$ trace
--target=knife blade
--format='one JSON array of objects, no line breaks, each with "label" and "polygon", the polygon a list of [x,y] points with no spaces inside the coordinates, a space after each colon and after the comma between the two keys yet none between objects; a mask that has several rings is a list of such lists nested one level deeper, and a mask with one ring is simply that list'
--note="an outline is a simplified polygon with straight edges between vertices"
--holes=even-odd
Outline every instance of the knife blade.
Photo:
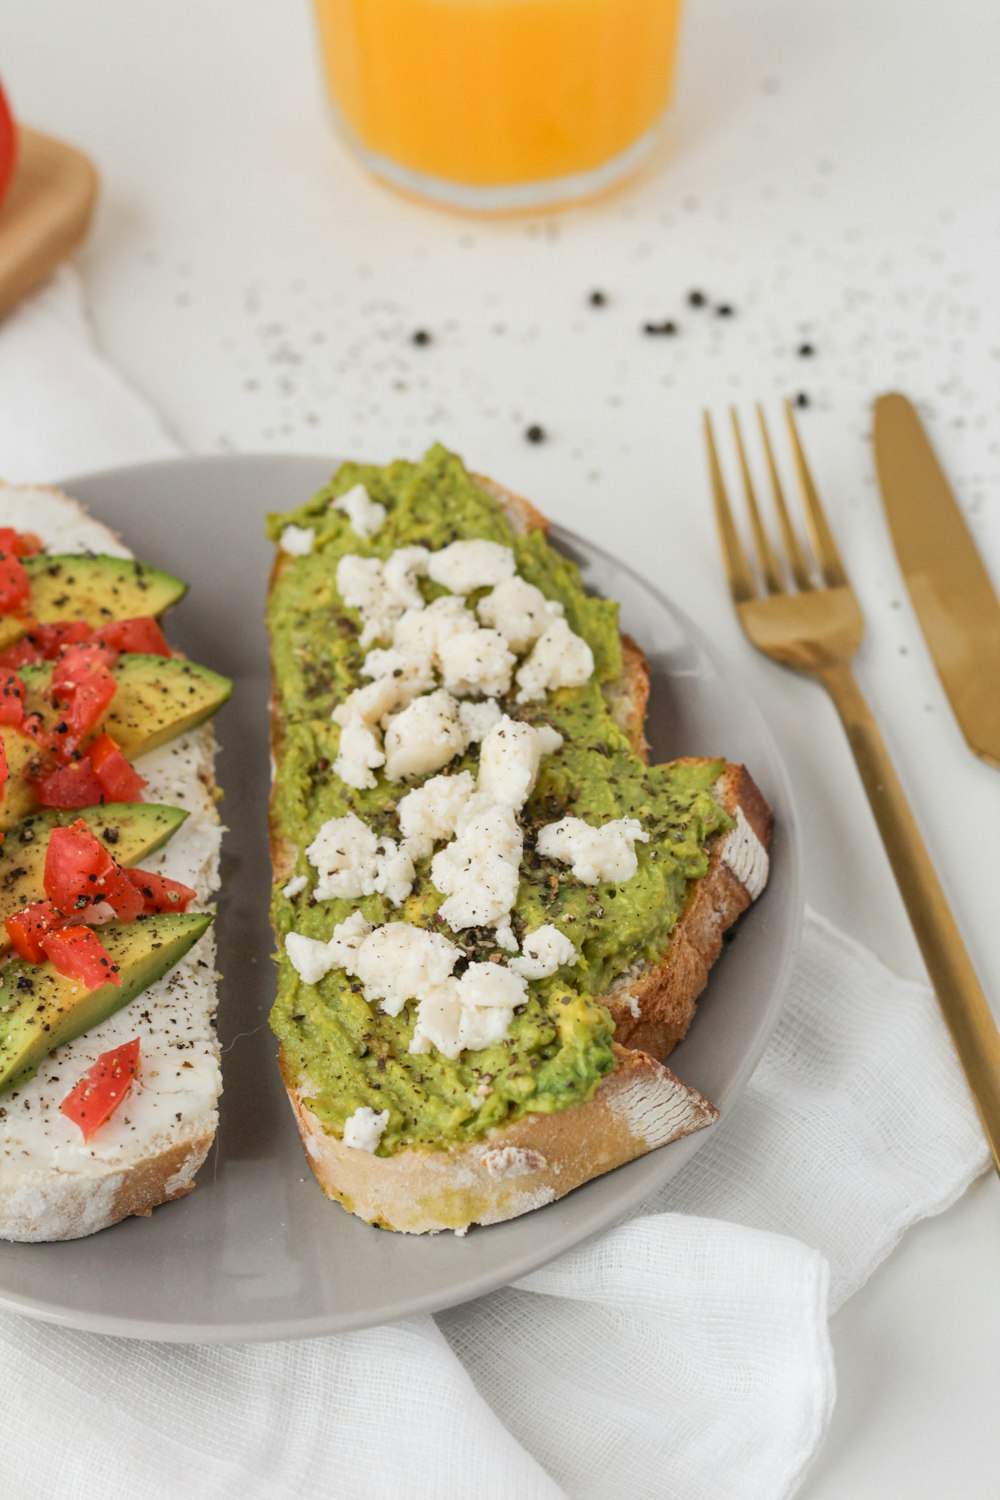
[{"label": "knife blade", "polygon": [[890,392],[875,401],[874,436],[878,480],[893,541],[911,599],[940,678],[964,736],[975,753],[1000,770],[1000,603],[956,500],[913,405],[904,395]]}]

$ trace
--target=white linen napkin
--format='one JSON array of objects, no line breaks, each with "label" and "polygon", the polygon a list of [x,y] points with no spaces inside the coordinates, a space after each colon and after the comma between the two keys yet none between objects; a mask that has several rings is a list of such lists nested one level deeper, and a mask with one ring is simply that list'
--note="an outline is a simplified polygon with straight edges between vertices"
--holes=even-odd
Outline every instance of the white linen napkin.
[{"label": "white linen napkin", "polygon": [[[504,1290],[448,1313],[333,1338],[229,1348],[162,1345],[87,1335],[0,1313],[0,1495],[42,1500],[66,1491],[83,1500],[271,1500],[412,1497],[416,1500],[606,1500],[655,1494],[683,1500],[776,1500],[792,1494],[823,1436],[835,1398],[828,1312],[863,1283],[913,1221],[946,1208],[988,1163],[985,1143],[930,989],[900,979],[817,915],[808,913],[798,969],[778,1028],[743,1097],[685,1170],[627,1222]],[[25,481],[177,451],[158,418],[93,350],[74,273],[65,272],[0,329],[0,474]]]}]

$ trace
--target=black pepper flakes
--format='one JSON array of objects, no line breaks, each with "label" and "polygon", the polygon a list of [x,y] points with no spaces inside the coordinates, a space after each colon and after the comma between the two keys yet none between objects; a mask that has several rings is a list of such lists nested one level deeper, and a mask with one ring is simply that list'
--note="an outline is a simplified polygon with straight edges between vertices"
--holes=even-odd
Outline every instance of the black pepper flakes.
[{"label": "black pepper flakes", "polygon": [[688,293],[687,300],[689,306],[696,308],[701,308],[705,306],[707,301],[706,295],[701,290],[693,290]]},{"label": "black pepper flakes", "polygon": [[608,301],[607,295],[599,289],[595,289],[590,292],[588,300],[591,307],[602,308],[606,306]]},{"label": "black pepper flakes", "polygon": [[527,428],[524,435],[527,441],[533,444],[538,444],[544,442],[547,436],[544,428],[538,424],[533,424]]},{"label": "black pepper flakes", "polygon": [[411,333],[411,343],[418,347],[427,347],[432,341],[432,335],[427,329],[420,328]]},{"label": "black pepper flakes", "polygon": [[643,324],[642,332],[648,336],[675,336],[678,332],[678,326],[673,320],[665,320],[660,322],[649,321]]},{"label": "black pepper flakes", "polygon": [[797,353],[800,357],[806,358],[813,357],[816,352],[814,345],[808,342],[804,342],[798,346]]},{"label": "black pepper flakes", "polygon": [[803,391],[799,391],[794,398],[794,403],[797,408],[807,408],[810,404],[810,400],[807,394]]}]

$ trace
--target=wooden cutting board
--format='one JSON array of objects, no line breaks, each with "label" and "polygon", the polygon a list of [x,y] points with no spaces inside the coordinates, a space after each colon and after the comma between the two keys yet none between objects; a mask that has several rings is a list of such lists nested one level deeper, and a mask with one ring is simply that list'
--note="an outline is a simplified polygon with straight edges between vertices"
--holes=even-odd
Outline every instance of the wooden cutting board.
[{"label": "wooden cutting board", "polygon": [[78,246],[89,228],[99,183],[94,165],[83,153],[56,139],[22,126],[19,131],[19,150],[14,175],[0,210],[0,317],[4,316],[19,300],[48,277]]}]

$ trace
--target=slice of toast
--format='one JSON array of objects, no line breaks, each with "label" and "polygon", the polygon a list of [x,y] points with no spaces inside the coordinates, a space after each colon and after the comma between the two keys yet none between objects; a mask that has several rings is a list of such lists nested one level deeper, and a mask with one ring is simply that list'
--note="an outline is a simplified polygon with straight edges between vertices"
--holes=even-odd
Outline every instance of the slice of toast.
[{"label": "slice of toast", "polygon": [[[215,1137],[221,1081],[218,1041],[214,1025],[217,982],[214,934],[210,928],[178,965],[106,1021],[48,1056],[33,1079],[0,1096],[0,1240],[53,1241],[82,1237],[188,1193]],[[138,759],[137,768],[147,780],[146,800],[185,808],[190,815],[165,846],[143,859],[143,868],[183,882],[198,892],[193,908],[206,909],[219,883],[220,826],[213,769],[216,738],[207,724]],[[131,555],[114,533],[88,515],[77,502],[51,488],[0,485],[0,524],[36,533],[48,550]],[[115,1114],[86,1144],[77,1126],[58,1110],[60,1103],[101,1054],[138,1035],[141,1045],[140,1074]]]},{"label": "slice of toast", "polygon": [[[411,1147],[384,1157],[348,1147],[325,1128],[304,1102],[315,1092],[308,1077],[294,1076],[283,1053],[278,1061],[310,1165],[325,1193],[371,1223],[404,1232],[421,1233],[500,1222],[539,1207],[615,1167],[708,1124],[719,1116],[715,1106],[658,1062],[683,1038],[694,1016],[697,998],[721,949],[724,932],[761,892],[766,882],[772,818],[767,803],[744,766],[728,764],[713,791],[736,825],[711,839],[707,875],[693,883],[664,953],[657,961],[628,968],[598,1000],[608,1007],[615,1024],[615,1066],[588,1101],[550,1113],[527,1115],[472,1142],[433,1150]],[[623,677],[605,690],[613,715],[639,754],[648,759],[644,729],[649,692],[648,663],[636,643],[623,636]],[[548,529],[548,522],[529,501],[478,475],[475,481],[499,503],[514,534]],[[296,851],[272,829],[272,855],[276,883],[289,879]],[[271,708],[273,753],[280,756],[280,708],[275,698]],[[275,572],[288,564],[280,553]]]}]

